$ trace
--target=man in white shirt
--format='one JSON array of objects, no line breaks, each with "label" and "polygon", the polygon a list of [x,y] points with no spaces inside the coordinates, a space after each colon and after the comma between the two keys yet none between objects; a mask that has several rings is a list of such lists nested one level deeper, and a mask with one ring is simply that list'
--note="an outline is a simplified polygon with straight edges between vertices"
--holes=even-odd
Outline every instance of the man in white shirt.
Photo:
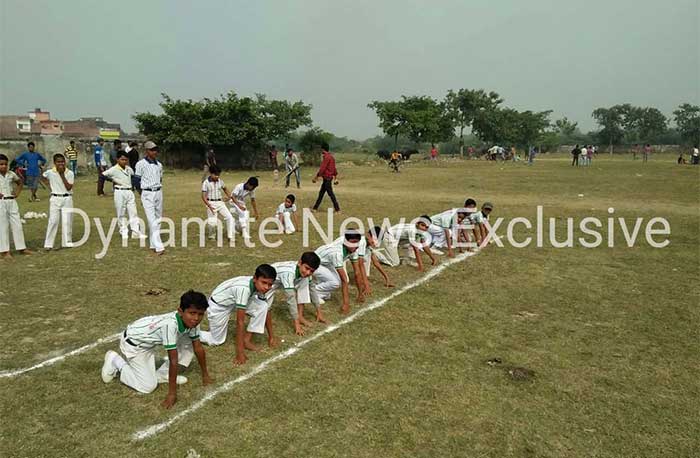
[{"label": "man in white shirt", "polygon": [[138,218],[134,194],[132,188],[132,179],[134,172],[128,164],[128,154],[122,150],[117,153],[117,164],[102,173],[114,183],[114,202],[122,239],[127,239],[131,228],[132,238],[139,238],[141,233],[139,229]]},{"label": "man in white shirt", "polygon": [[49,185],[51,194],[50,201],[50,207],[48,223],[44,245],[45,250],[52,250],[60,222],[62,230],[61,243],[63,247],[70,247],[72,244],[72,214],[64,213],[63,209],[69,209],[73,208],[72,190],[74,183],[74,173],[66,168],[66,160],[64,156],[60,154],[54,154],[53,159],[54,168],[42,172],[42,180]]},{"label": "man in white shirt", "polygon": [[137,163],[135,173],[136,180],[142,192],[141,199],[149,226],[149,238],[150,248],[157,255],[162,255],[165,250],[160,235],[160,226],[163,209],[163,199],[162,188],[163,168],[162,164],[157,159],[158,151],[158,147],[153,141],[147,141],[144,145],[146,152],[144,158]]},{"label": "man in white shirt", "polygon": [[255,218],[259,220],[259,215],[255,198],[255,191],[259,183],[257,177],[251,177],[244,183],[240,183],[235,186],[231,194],[231,212],[238,220],[244,238],[250,238],[249,225],[250,213],[246,206],[245,199],[249,196],[251,205],[253,209]]}]

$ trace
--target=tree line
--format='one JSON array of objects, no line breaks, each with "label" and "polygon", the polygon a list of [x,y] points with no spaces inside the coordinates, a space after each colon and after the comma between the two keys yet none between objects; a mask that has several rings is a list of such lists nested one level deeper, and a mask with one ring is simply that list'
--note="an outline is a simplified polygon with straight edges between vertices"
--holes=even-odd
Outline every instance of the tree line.
[{"label": "tree line", "polygon": [[521,111],[505,106],[503,98],[498,93],[481,89],[449,90],[442,100],[426,96],[402,96],[399,100],[373,101],[367,105],[377,114],[380,127],[387,137],[370,139],[363,142],[337,136],[313,126],[311,115],[312,106],[302,101],[274,100],[260,94],[250,97],[242,97],[232,91],[215,99],[177,100],[162,93],[161,114],[137,113],[133,117],[140,132],[169,149],[185,151],[202,156],[207,147],[225,146],[243,159],[242,164],[255,167],[256,161],[275,143],[280,151],[286,144],[307,153],[317,153],[320,144],[327,141],[336,150],[363,149],[380,144],[387,148],[389,138],[393,148],[409,145],[414,148],[440,143],[463,154],[466,140],[472,144],[526,147],[539,146],[546,150],[561,144],[578,143],[598,143],[612,146],[635,143],[670,143],[695,144],[700,142],[700,106],[683,103],[673,113],[674,125],[659,109],[625,104],[597,108],[591,113],[600,130],[583,134],[576,123],[565,118],[550,120],[552,111]]}]

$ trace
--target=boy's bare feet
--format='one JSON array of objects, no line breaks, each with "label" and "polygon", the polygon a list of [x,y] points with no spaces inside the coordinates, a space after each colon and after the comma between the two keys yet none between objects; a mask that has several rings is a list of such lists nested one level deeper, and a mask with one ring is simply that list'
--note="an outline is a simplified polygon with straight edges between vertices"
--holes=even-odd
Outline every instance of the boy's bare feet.
[{"label": "boy's bare feet", "polygon": [[13,258],[10,252],[9,251],[7,252],[0,253],[0,258],[8,260],[12,260]]},{"label": "boy's bare feet", "polygon": [[32,251],[28,249],[23,249],[25,250],[19,250],[19,253],[25,255],[32,255],[33,253]]},{"label": "boy's bare feet", "polygon": [[299,319],[299,323],[303,326],[307,327],[312,326],[312,323],[307,320],[304,318],[300,316]]},{"label": "boy's bare feet", "polygon": [[268,339],[268,346],[271,348],[275,348],[280,345],[278,344],[280,343],[278,339],[273,337],[272,337]]},{"label": "boy's bare feet", "polygon": [[323,313],[319,311],[316,316],[316,321],[319,322],[326,324],[328,323],[328,320],[324,317]]},{"label": "boy's bare feet", "polygon": [[345,306],[342,306],[340,310],[340,313],[344,315],[345,315],[349,314],[350,310],[350,309],[349,305]]}]

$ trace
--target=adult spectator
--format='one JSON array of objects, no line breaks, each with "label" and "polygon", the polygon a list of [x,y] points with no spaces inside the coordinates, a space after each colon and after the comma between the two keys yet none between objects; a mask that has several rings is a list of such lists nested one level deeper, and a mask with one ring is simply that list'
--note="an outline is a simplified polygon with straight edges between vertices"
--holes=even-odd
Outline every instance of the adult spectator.
[{"label": "adult spectator", "polygon": [[39,177],[42,171],[43,167],[47,162],[43,155],[37,151],[35,151],[35,143],[30,141],[27,145],[28,150],[24,152],[16,158],[16,163],[22,166],[26,169],[25,176],[26,185],[31,191],[30,202],[39,201],[36,194],[39,182]]},{"label": "adult spectator", "polygon": [[110,160],[111,166],[113,166],[117,164],[117,160],[118,154],[122,149],[122,144],[121,140],[117,139],[116,138],[113,142],[113,147],[111,151],[110,152]]},{"label": "adult spectator", "polygon": [[323,158],[318,172],[311,182],[316,183],[319,177],[323,180],[318,196],[317,200],[313,208],[314,211],[317,211],[326,193],[327,193],[331,199],[336,212],[340,212],[340,208],[333,190],[333,184],[338,184],[337,175],[337,171],[334,157],[329,151],[329,145],[325,142],[321,145]]},{"label": "adult spectator", "polygon": [[98,173],[97,190],[97,195],[101,197],[105,196],[104,189],[104,183],[106,179],[102,173],[107,169],[107,165],[104,150],[104,139],[98,138],[97,146],[95,144],[94,155],[94,159],[96,167]]},{"label": "adult spectator", "polygon": [[124,149],[127,154],[129,162],[129,166],[134,170],[135,170],[136,163],[140,160],[139,153],[137,149],[136,150],[137,144],[135,141],[130,141]]},{"label": "adult spectator", "polygon": [[581,154],[581,148],[580,150],[578,143],[571,152],[571,153],[573,157],[572,162],[572,166],[578,166],[579,164],[579,157]]},{"label": "adult spectator", "polygon": [[643,154],[643,162],[646,163],[652,151],[650,144],[646,144],[644,147]]}]

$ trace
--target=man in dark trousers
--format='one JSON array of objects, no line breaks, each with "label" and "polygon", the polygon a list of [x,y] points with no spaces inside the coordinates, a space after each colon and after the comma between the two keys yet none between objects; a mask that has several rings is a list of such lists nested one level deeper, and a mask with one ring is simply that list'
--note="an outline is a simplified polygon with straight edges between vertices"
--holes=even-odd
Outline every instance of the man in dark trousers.
[{"label": "man in dark trousers", "polygon": [[573,157],[572,162],[572,166],[578,166],[579,164],[579,157],[581,154],[581,148],[580,150],[578,143],[573,150],[572,149],[571,153]]},{"label": "man in dark trousers", "polygon": [[322,151],[322,162],[317,174],[311,182],[316,183],[319,177],[323,180],[323,182],[319,192],[317,200],[313,208],[314,211],[317,211],[324,197],[325,193],[327,193],[331,199],[336,212],[340,212],[340,208],[333,190],[334,179],[336,185],[338,184],[337,177],[337,171],[334,157],[329,151],[329,145],[325,142],[321,145]]}]

